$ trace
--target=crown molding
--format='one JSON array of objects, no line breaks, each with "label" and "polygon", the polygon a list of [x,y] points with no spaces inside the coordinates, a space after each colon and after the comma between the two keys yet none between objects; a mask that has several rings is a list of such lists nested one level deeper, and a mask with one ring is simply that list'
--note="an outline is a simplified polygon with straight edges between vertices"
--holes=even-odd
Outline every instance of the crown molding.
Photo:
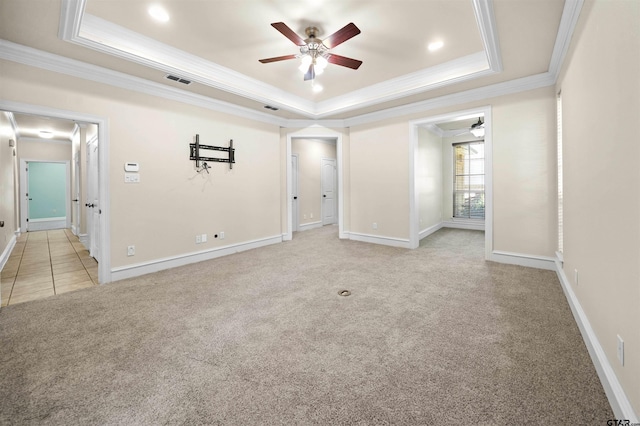
[{"label": "crown molding", "polygon": [[167,45],[89,14],[84,13],[78,36],[66,40],[85,47],[171,74],[176,74],[192,81],[230,93],[284,109],[303,115],[313,115],[314,103],[288,93],[274,86],[270,85],[176,48]]},{"label": "crown molding", "polygon": [[427,100],[340,120],[305,120],[280,118],[257,111],[214,99],[133,76],[14,43],[0,39],[0,58],[27,65],[133,91],[184,103],[261,122],[289,128],[302,128],[318,125],[331,128],[343,128],[420,113],[439,108],[506,95],[553,85],[555,84],[555,77],[548,72]]},{"label": "crown molding", "polygon": [[493,0],[474,0],[472,1],[478,26],[485,50],[486,56],[490,69],[496,72],[502,72],[503,68],[497,28],[495,17],[493,10]]},{"label": "crown molding", "polygon": [[585,0],[566,0],[564,6],[562,15],[551,58],[548,71],[554,76],[554,80],[557,80],[563,63],[569,48],[573,34]]},{"label": "crown molding", "polygon": [[0,58],[23,64],[88,80],[154,96],[158,96],[204,108],[270,124],[281,126],[287,120],[264,113],[230,103],[214,99],[112,70],[17,44],[4,40],[0,40]]},{"label": "crown molding", "polygon": [[198,83],[283,109],[314,119],[322,118],[339,113],[375,105],[387,101],[500,72],[502,68],[492,0],[473,0],[472,5],[485,51],[354,91],[319,103],[315,103],[191,54],[167,45],[84,12],[86,0],[62,0],[59,34],[60,39],[107,54],[115,56],[165,72],[178,74]]},{"label": "crown molding", "polygon": [[478,52],[428,69],[428,72],[420,71],[376,84],[318,103],[318,109],[317,119],[341,112],[345,112],[366,106],[374,105],[385,101],[389,101],[411,95],[492,74],[496,72],[490,68],[486,58],[485,52]]},{"label": "crown molding", "polygon": [[420,126],[439,137],[444,137],[445,131],[434,124],[430,123],[423,126]]},{"label": "crown molding", "polygon": [[19,128],[15,119],[14,113],[10,111],[5,111],[5,114],[11,126],[16,140],[20,139],[21,137],[19,130]]},{"label": "crown molding", "polygon": [[410,104],[392,108],[385,110],[362,115],[344,120],[346,127],[350,127],[403,116],[421,113],[434,109],[458,105],[460,104],[492,98],[550,86],[555,84],[555,79],[547,72],[531,76],[469,90]]}]

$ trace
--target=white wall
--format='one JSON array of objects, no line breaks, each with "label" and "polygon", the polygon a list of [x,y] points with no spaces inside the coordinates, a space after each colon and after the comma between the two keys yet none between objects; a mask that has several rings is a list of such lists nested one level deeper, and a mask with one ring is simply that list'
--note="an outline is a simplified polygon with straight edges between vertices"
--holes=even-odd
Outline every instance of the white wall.
[{"label": "white wall", "polygon": [[62,142],[40,141],[26,139],[20,139],[18,142],[18,156],[19,160],[30,160],[53,161],[71,161],[72,157],[72,144],[69,142]]},{"label": "white wall", "polygon": [[443,189],[442,138],[422,127],[418,129],[418,146],[416,162],[416,189],[419,199],[419,221],[420,231],[426,230],[437,225],[442,221],[443,201]]},{"label": "white wall", "polygon": [[493,132],[494,250],[522,254],[553,257],[557,246],[556,147],[556,136],[555,95],[552,88],[536,91],[528,92],[508,103],[500,103],[493,106],[492,113],[494,126]]},{"label": "white wall", "polygon": [[[3,99],[32,104],[80,112],[108,119],[109,141],[109,179],[111,206],[111,266],[119,268],[151,261],[174,258],[220,247],[281,236],[280,217],[280,173],[282,160],[279,142],[279,127],[87,81],[10,62],[3,61]],[[203,144],[226,146],[232,138],[236,149],[236,163],[230,171],[228,164],[214,163],[209,174],[196,172],[193,161],[189,160],[189,145],[197,132]],[[139,162],[141,182],[137,184],[124,184],[124,162]],[[207,243],[196,245],[195,236],[205,233],[209,236]],[[127,257],[128,245],[136,245],[136,256]],[[212,237],[221,231],[226,232],[224,241]]]},{"label": "white wall", "polygon": [[[640,257],[640,193],[638,189],[640,181],[638,125],[640,121],[640,1],[596,1],[587,3],[558,85],[562,92],[563,110],[564,202],[564,271],[613,369],[636,413],[640,414]],[[625,341],[625,362],[623,367],[617,359],[617,334]],[[578,270],[578,283],[574,279],[574,270]]]},{"label": "white wall", "polygon": [[1,269],[3,258],[3,252],[6,258],[9,253],[4,253],[12,242],[16,231],[19,225],[16,221],[16,214],[15,203],[16,197],[15,190],[16,186],[15,177],[15,173],[17,169],[16,157],[14,154],[16,147],[9,147],[9,140],[16,141],[16,137],[6,112],[0,112],[0,221],[4,221],[4,226],[0,228],[0,267]]},{"label": "white wall", "polygon": [[[409,240],[409,176],[408,172],[409,122],[454,112],[488,106],[492,109],[493,175],[494,216],[493,227],[493,250],[502,252],[549,257],[555,256],[557,220],[556,216],[557,204],[555,196],[555,94],[553,86],[540,89],[449,107],[366,125],[352,127],[350,136],[351,224],[352,231],[389,237],[404,240]],[[372,222],[378,222],[378,231],[372,230]]]},{"label": "white wall", "polygon": [[[409,128],[408,121],[401,121],[390,124],[372,124],[352,128],[350,134],[350,160],[349,165],[351,198],[350,196],[351,222],[350,229],[351,233],[399,239],[408,241],[409,237]],[[378,229],[372,228],[375,222]]]}]

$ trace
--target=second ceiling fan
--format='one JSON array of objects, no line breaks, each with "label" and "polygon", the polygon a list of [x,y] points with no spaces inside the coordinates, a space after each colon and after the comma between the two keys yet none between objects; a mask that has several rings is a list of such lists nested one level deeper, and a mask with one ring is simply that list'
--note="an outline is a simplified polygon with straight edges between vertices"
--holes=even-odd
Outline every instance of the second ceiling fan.
[{"label": "second ceiling fan", "polygon": [[300,47],[300,53],[298,54],[268,58],[258,60],[262,63],[268,63],[299,58],[303,59],[300,68],[304,73],[304,80],[312,80],[323,71],[327,64],[330,63],[353,69],[358,69],[362,61],[330,53],[329,50],[357,35],[361,32],[354,23],[349,23],[344,27],[323,40],[317,37],[319,30],[315,27],[307,27],[305,32],[308,38],[304,39],[297,34],[292,30],[283,22],[279,22],[270,24],[276,29],[295,44]]}]

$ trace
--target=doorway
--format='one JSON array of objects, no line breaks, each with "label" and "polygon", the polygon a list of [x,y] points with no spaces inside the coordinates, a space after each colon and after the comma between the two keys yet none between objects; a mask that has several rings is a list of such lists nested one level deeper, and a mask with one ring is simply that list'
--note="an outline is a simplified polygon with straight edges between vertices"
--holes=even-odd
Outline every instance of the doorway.
[{"label": "doorway", "polygon": [[[491,106],[486,106],[473,109],[454,112],[412,121],[410,123],[411,130],[410,165],[410,248],[418,248],[421,237],[425,237],[424,225],[421,221],[421,182],[424,166],[421,162],[420,132],[425,129],[437,134],[441,137],[446,136],[454,137],[463,134],[456,131],[459,123],[472,119],[478,120],[478,117],[482,117],[484,126],[484,160],[483,164],[484,176],[484,251],[486,259],[491,259],[493,251],[493,208],[492,185],[492,135]],[[433,232],[443,227],[456,227],[476,230],[467,223],[451,221],[441,213],[440,221],[427,230]],[[453,198],[453,177],[440,188],[447,197],[440,198]],[[453,153],[441,157],[451,159],[451,165],[443,160],[443,182],[445,182],[444,177],[448,177],[446,168],[453,169]],[[446,126],[436,126],[443,123],[452,123],[451,131],[445,130]],[[443,153],[445,153],[445,144],[441,142]],[[441,212],[445,211],[443,203]],[[448,208],[454,209],[446,203]]]},{"label": "doorway", "polygon": [[[0,110],[7,111],[18,114],[48,118],[54,120],[58,119],[72,121],[80,125],[84,124],[95,125],[97,136],[96,141],[99,141],[96,148],[94,161],[97,166],[92,168],[96,182],[97,192],[93,197],[98,207],[93,217],[99,217],[94,223],[93,228],[100,237],[95,239],[95,245],[94,249],[95,257],[98,262],[98,282],[103,283],[111,282],[109,219],[110,212],[108,188],[108,150],[109,143],[106,118],[83,113],[36,105],[0,100]],[[21,218],[26,208],[22,206],[21,200],[17,200],[14,208]],[[72,200],[68,200],[66,216],[71,217],[71,211],[78,211],[71,208]],[[25,188],[27,183],[22,180],[23,171],[19,171],[21,189]],[[70,184],[72,177],[68,177],[67,198],[71,196]],[[84,154],[79,160],[84,162]],[[74,203],[77,198],[74,190]],[[75,153],[69,156],[74,159]],[[75,175],[72,181],[76,181]],[[72,226],[68,222],[67,227]],[[22,193],[22,189],[18,192]]]},{"label": "doorway", "polygon": [[[287,168],[286,181],[287,185],[286,222],[286,231],[283,235],[283,241],[292,240],[294,230],[307,230],[322,226],[327,223],[338,224],[338,232],[339,238],[346,238],[343,231],[342,162],[342,135],[331,131],[323,131],[317,128],[312,134],[310,129],[287,135]],[[331,177],[323,178],[332,182],[332,188],[325,193],[322,174],[323,166],[322,158],[331,159],[333,172]],[[326,221],[324,205],[333,205],[330,216]],[[298,165],[298,172],[294,172],[294,165]],[[296,218],[299,222],[297,228],[295,224]],[[292,158],[297,154],[297,160]]]}]

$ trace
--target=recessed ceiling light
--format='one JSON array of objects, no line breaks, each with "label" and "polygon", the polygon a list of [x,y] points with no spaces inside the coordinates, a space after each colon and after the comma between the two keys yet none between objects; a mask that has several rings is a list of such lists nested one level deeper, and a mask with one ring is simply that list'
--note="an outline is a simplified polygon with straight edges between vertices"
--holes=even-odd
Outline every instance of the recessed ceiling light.
[{"label": "recessed ceiling light", "polygon": [[170,17],[167,11],[161,6],[157,5],[152,5],[154,6],[149,7],[148,12],[151,17],[160,22],[165,22],[169,21]]},{"label": "recessed ceiling light", "polygon": [[314,84],[312,87],[312,89],[314,93],[318,93],[322,91],[323,89],[323,87],[322,86],[318,84]]},{"label": "recessed ceiling light", "polygon": [[53,137],[54,136],[52,131],[45,130],[41,130],[40,132],[39,130],[39,136],[42,138],[48,139],[52,139]]},{"label": "recessed ceiling light", "polygon": [[435,41],[428,44],[428,50],[432,52],[438,50],[443,47],[444,43],[441,41]]}]

